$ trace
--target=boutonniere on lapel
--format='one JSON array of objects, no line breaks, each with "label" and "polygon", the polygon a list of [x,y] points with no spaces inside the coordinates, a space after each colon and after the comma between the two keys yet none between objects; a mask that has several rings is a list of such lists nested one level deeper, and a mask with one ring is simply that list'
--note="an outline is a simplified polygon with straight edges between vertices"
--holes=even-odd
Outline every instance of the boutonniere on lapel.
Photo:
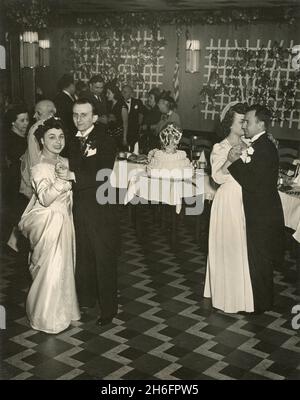
[{"label": "boutonniere on lapel", "polygon": [[140,107],[136,104],[135,106],[134,106],[135,111],[136,110]]},{"label": "boutonniere on lapel", "polygon": [[88,138],[85,144],[84,156],[87,157],[89,157],[95,155],[97,152],[97,144],[96,139],[91,137],[92,138]]},{"label": "boutonniere on lapel", "polygon": [[254,153],[254,149],[251,144],[245,148],[242,152],[242,153],[240,157],[244,163],[250,163],[252,158],[252,156]]}]

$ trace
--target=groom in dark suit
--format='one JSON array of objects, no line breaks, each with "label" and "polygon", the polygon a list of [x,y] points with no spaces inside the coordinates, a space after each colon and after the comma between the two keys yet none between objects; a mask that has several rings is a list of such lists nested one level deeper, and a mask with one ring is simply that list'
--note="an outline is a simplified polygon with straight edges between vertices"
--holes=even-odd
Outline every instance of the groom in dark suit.
[{"label": "groom in dark suit", "polygon": [[277,149],[267,136],[267,131],[271,116],[270,112],[266,107],[259,105],[252,105],[246,114],[243,127],[246,138],[250,139],[250,146],[246,154],[242,154],[240,148],[232,148],[228,155],[228,160],[233,163],[228,167],[229,172],[242,187],[243,202],[245,214],[249,265],[254,301],[254,309],[257,314],[271,309],[273,302],[273,266],[282,264],[284,248],[284,222],[282,206],[277,187],[279,163]]},{"label": "groom in dark suit", "polygon": [[[117,313],[117,265],[116,252],[118,228],[118,221],[116,213],[116,207],[112,204],[98,204],[96,198],[96,192],[102,182],[96,181],[96,173],[103,168],[112,170],[114,163],[116,150],[114,140],[105,133],[102,124],[96,127],[97,114],[93,103],[85,99],[75,101],[73,108],[73,119],[78,131],[70,144],[69,155],[69,169],[67,179],[73,180],[74,200],[74,221],[76,237],[76,285],[79,302],[82,309],[94,307],[98,299],[100,310],[100,317],[96,323],[100,326],[108,325]],[[63,175],[59,177],[66,179]]]}]

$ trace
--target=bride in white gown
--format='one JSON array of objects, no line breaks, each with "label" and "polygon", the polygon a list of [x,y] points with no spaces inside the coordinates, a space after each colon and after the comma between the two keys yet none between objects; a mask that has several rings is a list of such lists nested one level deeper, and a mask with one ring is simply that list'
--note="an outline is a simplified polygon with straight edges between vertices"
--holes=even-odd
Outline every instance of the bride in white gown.
[{"label": "bride in white gown", "polygon": [[245,107],[239,103],[231,107],[227,112],[222,122],[224,133],[228,136],[222,141],[214,145],[211,155],[212,176],[215,182],[220,185],[216,193],[211,210],[209,234],[209,246],[205,286],[204,291],[204,297],[211,297],[213,307],[229,313],[235,313],[241,311],[254,312],[252,289],[248,262],[245,220],[241,187],[229,173],[227,168],[230,164],[227,160],[228,153],[233,146],[242,144],[241,138],[243,134],[242,125],[244,117]]},{"label": "bride in white gown", "polygon": [[72,320],[80,320],[80,315],[75,288],[74,270],[75,266],[75,240],[72,211],[72,198],[71,183],[56,177],[56,168],[68,168],[68,160],[63,158],[58,154],[64,149],[65,141],[61,121],[55,118],[51,118],[40,125],[35,134],[43,146],[39,163],[34,166],[31,171],[34,194],[20,220],[19,227],[23,234],[29,239],[31,246],[30,271],[33,281],[26,301],[26,312],[32,328],[49,333],[56,334],[68,328]]}]

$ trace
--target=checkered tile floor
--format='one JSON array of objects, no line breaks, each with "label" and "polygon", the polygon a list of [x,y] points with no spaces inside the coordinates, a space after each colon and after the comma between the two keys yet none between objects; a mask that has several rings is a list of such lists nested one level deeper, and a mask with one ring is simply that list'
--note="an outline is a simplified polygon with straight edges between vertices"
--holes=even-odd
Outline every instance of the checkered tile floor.
[{"label": "checkered tile floor", "polygon": [[139,242],[129,219],[127,209],[123,208],[121,212],[122,224],[122,247],[119,262],[119,314],[113,323],[104,328],[99,328],[95,325],[96,313],[92,311],[79,322],[73,324],[69,329],[58,335],[48,335],[30,329],[24,312],[24,302],[30,281],[27,269],[16,264],[12,256],[2,255],[1,262],[0,304],[6,306],[7,318],[7,330],[1,330],[1,361],[0,378],[21,380],[54,379],[79,380],[102,379],[169,379],[173,380],[188,379],[216,379],[220,380],[259,379],[269,380],[300,379],[300,330],[293,330],[291,324],[292,317],[291,308],[300,302],[296,295],[295,280],[296,276],[295,261],[287,252],[284,268],[275,272],[275,305],[272,311],[257,316],[231,315],[212,309],[209,300],[202,298],[206,262],[205,241],[195,242],[192,221],[181,218],[178,228],[178,245],[174,253],[170,249],[165,228],[152,221],[152,213],[148,208],[142,211],[144,229]]}]

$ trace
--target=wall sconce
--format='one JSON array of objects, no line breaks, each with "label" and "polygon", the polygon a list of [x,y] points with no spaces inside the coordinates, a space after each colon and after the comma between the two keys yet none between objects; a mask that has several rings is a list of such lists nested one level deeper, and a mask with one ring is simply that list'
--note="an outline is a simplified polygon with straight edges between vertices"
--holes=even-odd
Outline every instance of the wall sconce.
[{"label": "wall sconce", "polygon": [[38,66],[38,33],[36,32],[32,32],[28,31],[23,33],[22,39],[23,43],[23,51],[21,52],[22,56],[21,65],[24,67],[34,68]]},{"label": "wall sconce", "polygon": [[200,41],[198,40],[187,40],[186,43],[186,72],[192,73],[199,72],[200,70]]},{"label": "wall sconce", "polygon": [[50,65],[50,42],[47,38],[46,40],[39,40],[39,65],[43,67],[46,67]]}]

